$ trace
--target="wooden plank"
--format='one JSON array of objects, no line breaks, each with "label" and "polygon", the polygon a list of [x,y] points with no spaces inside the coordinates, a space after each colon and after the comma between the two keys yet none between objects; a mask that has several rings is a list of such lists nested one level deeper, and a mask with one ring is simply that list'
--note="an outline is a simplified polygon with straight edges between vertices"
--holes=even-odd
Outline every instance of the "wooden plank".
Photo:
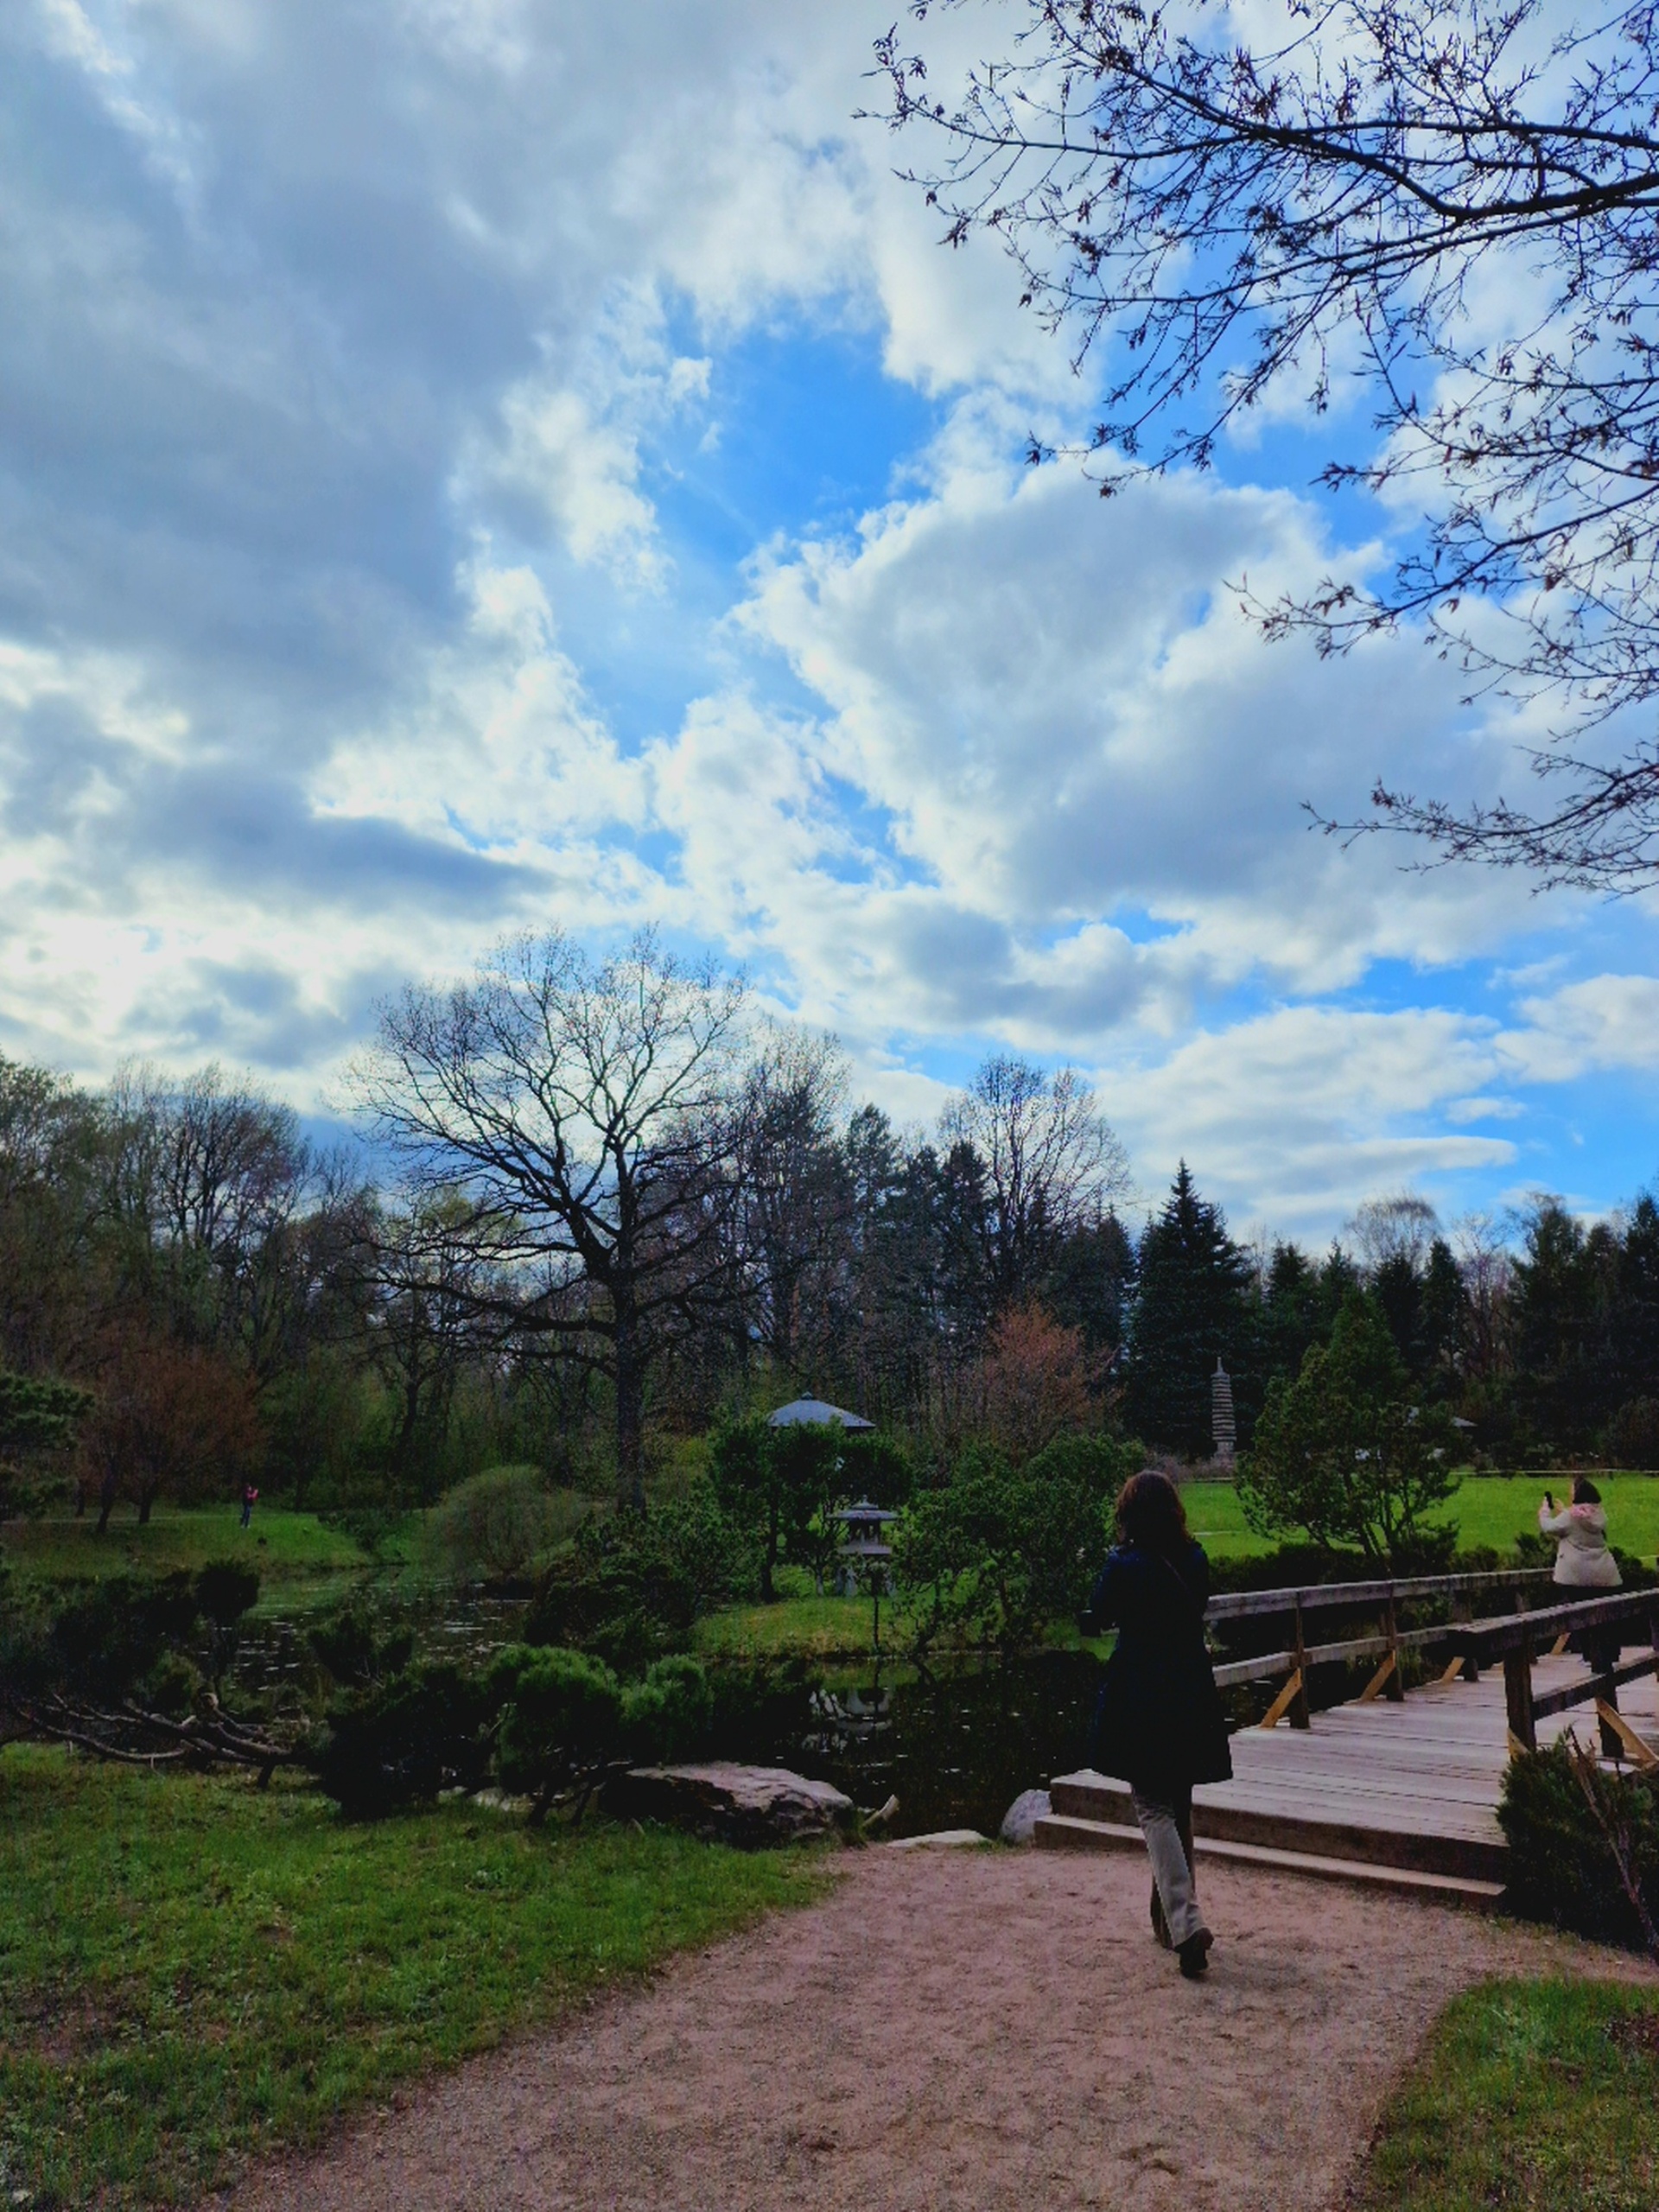
[{"label": "wooden plank", "polygon": [[1652,1675],[1659,1665],[1659,1652],[1649,1651],[1637,1661],[1625,1662],[1599,1675],[1586,1675],[1582,1682],[1534,1696],[1532,1702],[1534,1713],[1540,1717],[1562,1712],[1575,1705],[1591,1701],[1599,1688],[1610,1683],[1618,1685]]}]

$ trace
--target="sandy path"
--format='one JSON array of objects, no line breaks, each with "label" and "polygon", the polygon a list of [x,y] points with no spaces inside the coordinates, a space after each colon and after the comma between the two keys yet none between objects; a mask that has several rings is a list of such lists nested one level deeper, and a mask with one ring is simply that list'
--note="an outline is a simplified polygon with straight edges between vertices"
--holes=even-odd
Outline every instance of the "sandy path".
[{"label": "sandy path", "polygon": [[1485,1973],[1561,1968],[1656,1980],[1634,1961],[1459,1914],[1284,1877],[1206,1868],[1205,1894],[1218,1948],[1207,1981],[1187,1985],[1149,1938],[1145,1865],[1137,1857],[877,1851],[851,1857],[830,1900],[671,1967],[651,1986],[607,1999],[556,2032],[484,2059],[413,2095],[406,2108],[359,2126],[321,2155],[252,2176],[233,2199],[235,2212],[915,2212],[1111,2208],[1113,2212],[1314,2212],[1331,2204],[1371,2128],[1386,2087],[1446,1999]]}]

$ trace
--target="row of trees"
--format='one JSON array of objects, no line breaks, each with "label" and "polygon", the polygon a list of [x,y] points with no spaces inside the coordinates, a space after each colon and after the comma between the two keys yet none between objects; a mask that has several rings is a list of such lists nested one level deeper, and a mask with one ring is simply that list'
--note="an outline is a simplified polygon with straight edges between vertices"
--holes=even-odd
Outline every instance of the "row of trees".
[{"label": "row of trees", "polygon": [[1414,1395],[1470,1423],[1469,1442],[1505,1458],[1608,1444],[1623,1459],[1659,1455],[1659,1216],[1651,1199],[1590,1230],[1546,1200],[1510,1234],[1465,1222],[1449,1238],[1421,1198],[1370,1205],[1322,1260],[1289,1244],[1244,1249],[1185,1168],[1138,1238],[1125,1226],[1126,1159],[1085,1083],[1004,1055],[988,1059],[931,1131],[901,1131],[876,1107],[850,1101],[846,1062],[834,1041],[755,1020],[740,981],[677,957],[648,936],[600,962],[558,934],[507,944],[461,988],[406,991],[352,1078],[369,1147],[320,1153],[286,1108],[210,1069],[181,1083],[137,1071],[92,1094],[29,1068],[0,1064],[0,1363],[17,1376],[61,1381],[58,1434],[80,1422],[73,1471],[84,1504],[218,1492],[247,1477],[318,1502],[425,1503],[483,1464],[525,1461],[590,1488],[611,1474],[625,1503],[641,1501],[653,1439],[799,1389],[840,1399],[910,1439],[923,1469],[986,1437],[1017,1464],[1066,1433],[1113,1426],[1185,1457],[1208,1456],[1214,1366],[1229,1368],[1244,1445],[1274,1377],[1293,1378],[1360,1289],[1385,1325]]}]

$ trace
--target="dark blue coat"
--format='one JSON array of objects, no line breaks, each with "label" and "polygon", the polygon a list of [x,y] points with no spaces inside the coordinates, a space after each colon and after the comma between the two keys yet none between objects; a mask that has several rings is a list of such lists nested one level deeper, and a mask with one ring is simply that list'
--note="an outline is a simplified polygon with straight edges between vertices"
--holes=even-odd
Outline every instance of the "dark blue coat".
[{"label": "dark blue coat", "polygon": [[1232,1768],[1225,1719],[1203,1635],[1203,1613],[1209,1592],[1209,1565],[1202,1548],[1194,1541],[1176,1560],[1133,1546],[1110,1551],[1089,1603],[1095,1629],[1117,1628],[1117,1642],[1107,1666],[1096,1713],[1093,1755],[1096,1768],[1154,1796],[1166,1796],[1199,1783],[1230,1779]]}]

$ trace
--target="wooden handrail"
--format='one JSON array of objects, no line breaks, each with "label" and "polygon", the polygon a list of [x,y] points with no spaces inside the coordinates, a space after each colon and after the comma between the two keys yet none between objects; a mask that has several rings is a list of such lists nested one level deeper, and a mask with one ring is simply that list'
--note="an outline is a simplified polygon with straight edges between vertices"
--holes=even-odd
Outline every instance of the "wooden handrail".
[{"label": "wooden handrail", "polygon": [[1551,1580],[1551,1568],[1503,1569],[1482,1573],[1385,1579],[1358,1582],[1339,1582],[1253,1592],[1221,1592],[1211,1599],[1206,1607],[1205,1621],[1212,1622],[1338,1606],[1373,1605],[1434,1596],[1450,1596],[1485,1589],[1524,1586]]},{"label": "wooden handrail", "polygon": [[1643,1619],[1659,1610],[1659,1590],[1619,1591],[1517,1614],[1448,1625],[1445,1637],[1450,1647],[1479,1661],[1500,1656],[1566,1630],[1571,1632],[1630,1619]]}]

